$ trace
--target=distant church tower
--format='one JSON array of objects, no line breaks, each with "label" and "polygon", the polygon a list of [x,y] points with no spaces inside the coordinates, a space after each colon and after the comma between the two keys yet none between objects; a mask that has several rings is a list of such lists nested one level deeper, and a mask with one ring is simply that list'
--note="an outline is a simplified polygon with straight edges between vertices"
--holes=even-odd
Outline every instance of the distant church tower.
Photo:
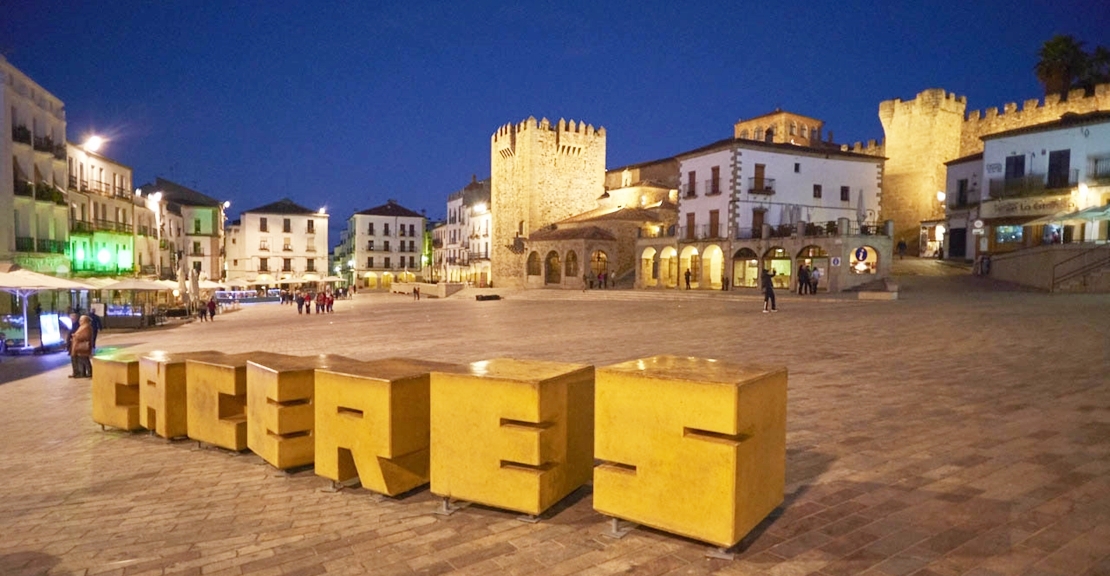
[{"label": "distant church tower", "polygon": [[[554,126],[545,118],[538,122],[533,116],[524,121],[500,127],[491,137],[491,278],[495,287],[520,287],[524,285],[526,256],[522,238],[555,222],[595,208],[598,197],[604,193],[606,142],[605,130],[582,123],[561,120]],[[590,255],[580,255],[584,262]]]}]

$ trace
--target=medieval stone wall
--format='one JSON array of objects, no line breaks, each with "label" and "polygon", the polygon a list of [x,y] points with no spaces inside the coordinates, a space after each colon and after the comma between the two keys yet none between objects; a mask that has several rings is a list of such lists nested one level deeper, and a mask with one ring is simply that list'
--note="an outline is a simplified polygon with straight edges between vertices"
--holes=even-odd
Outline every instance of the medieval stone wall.
[{"label": "medieval stone wall", "polygon": [[555,126],[545,118],[538,122],[532,116],[525,121],[500,127],[491,137],[491,203],[494,208],[492,215],[491,246],[492,278],[494,286],[519,287],[524,285],[524,267],[526,255],[517,246],[516,238],[526,238],[531,232],[595,207],[597,198],[604,192],[606,140],[604,128],[595,129],[592,125],[561,120]]},{"label": "medieval stone wall", "polygon": [[915,99],[905,102],[898,99],[880,102],[879,113],[886,139],[877,145],[873,139],[865,146],[860,143],[842,149],[886,157],[882,198],[882,218],[895,220],[895,239],[905,239],[913,252],[917,247],[919,221],[943,217],[943,211],[935,193],[945,189],[945,162],[983,151],[982,136],[1054,121],[1064,114],[1110,110],[1110,85],[1098,85],[1090,96],[1082,90],[1072,90],[1064,100],[1058,94],[1024,101],[1020,109],[1015,102],[1004,104],[1001,114],[996,106],[982,111],[976,110],[966,114],[966,98],[937,89],[929,89],[918,94]]}]

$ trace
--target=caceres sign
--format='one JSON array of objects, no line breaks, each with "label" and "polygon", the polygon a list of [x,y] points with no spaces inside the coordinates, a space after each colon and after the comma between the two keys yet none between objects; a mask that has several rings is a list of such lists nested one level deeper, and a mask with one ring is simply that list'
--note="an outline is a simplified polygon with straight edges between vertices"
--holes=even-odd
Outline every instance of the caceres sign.
[{"label": "caceres sign", "polygon": [[1043,216],[1055,214],[1064,211],[1076,211],[1076,206],[1070,195],[1061,195],[1032,198],[1008,199],[988,201],[981,204],[979,214],[981,218],[992,218],[1030,216]]}]

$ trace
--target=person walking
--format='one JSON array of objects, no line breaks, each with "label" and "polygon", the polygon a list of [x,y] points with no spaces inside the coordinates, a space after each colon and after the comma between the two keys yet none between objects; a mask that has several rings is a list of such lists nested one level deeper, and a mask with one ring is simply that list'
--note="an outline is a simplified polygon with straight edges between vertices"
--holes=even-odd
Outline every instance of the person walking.
[{"label": "person walking", "polygon": [[691,290],[691,283],[692,273],[689,268],[684,272],[685,286],[686,290]]},{"label": "person walking", "polygon": [[585,292],[589,283],[590,277],[588,273],[584,273],[582,278],[583,284],[582,288],[583,292]]},{"label": "person walking", "polygon": [[81,378],[80,368],[78,362],[77,356],[73,354],[73,344],[74,336],[79,328],[79,315],[72,311],[68,316],[68,328],[65,345],[67,353],[71,356],[71,374],[67,377],[72,378]]},{"label": "person walking", "polygon": [[810,274],[810,294],[816,295],[820,279],[823,277],[823,274],[819,267],[814,266]]},{"label": "person walking", "polygon": [[213,321],[217,311],[217,304],[214,297],[211,297],[206,305],[208,312],[209,317],[209,321]]},{"label": "person walking", "polygon": [[88,316],[89,316],[92,333],[91,347],[94,354],[95,352],[98,334],[102,327],[102,322],[100,317],[94,312],[96,311],[90,309]]},{"label": "person walking", "polygon": [[198,306],[198,317],[201,322],[205,322],[207,319],[207,307],[205,303],[201,302]]},{"label": "person walking", "polygon": [[899,260],[903,259],[907,248],[907,244],[904,239],[898,241],[897,249],[899,256]]},{"label": "person walking", "polygon": [[808,292],[810,283],[810,274],[807,264],[801,263],[798,268],[797,291],[799,295],[804,295]]},{"label": "person walking", "polygon": [[92,331],[91,320],[88,315],[82,315],[79,320],[79,326],[73,335],[70,348],[71,361],[74,367],[74,378],[91,378]]},{"label": "person walking", "polygon": [[775,270],[764,269],[761,274],[761,285],[764,296],[764,306],[763,313],[773,312],[777,312],[777,309],[772,278],[776,275]]},{"label": "person walking", "polygon": [[305,297],[303,293],[297,292],[295,299],[297,307],[298,314],[302,314],[303,312],[305,301]]}]

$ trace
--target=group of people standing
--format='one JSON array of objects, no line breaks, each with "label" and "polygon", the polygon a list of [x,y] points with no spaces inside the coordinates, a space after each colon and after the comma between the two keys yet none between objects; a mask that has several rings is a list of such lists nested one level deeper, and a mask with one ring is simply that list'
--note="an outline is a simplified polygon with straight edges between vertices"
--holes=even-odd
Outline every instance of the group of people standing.
[{"label": "group of people standing", "polygon": [[332,313],[335,298],[333,294],[322,291],[314,293],[310,291],[303,292],[299,291],[294,295],[293,301],[297,304],[298,314],[311,314],[314,306],[316,314],[327,313]]},{"label": "group of people standing", "polygon": [[798,267],[798,286],[797,290],[799,295],[816,294],[820,280],[824,276],[820,268],[803,263]]}]

